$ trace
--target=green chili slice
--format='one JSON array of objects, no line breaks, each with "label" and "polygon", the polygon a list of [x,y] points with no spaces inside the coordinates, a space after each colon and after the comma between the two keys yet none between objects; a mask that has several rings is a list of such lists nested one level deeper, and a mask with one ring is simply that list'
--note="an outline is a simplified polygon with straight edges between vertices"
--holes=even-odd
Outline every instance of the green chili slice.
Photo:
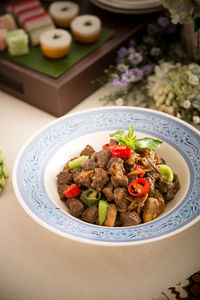
[{"label": "green chili slice", "polygon": [[159,164],[161,165],[158,165],[160,169],[160,177],[164,180],[168,182],[172,182],[173,180],[173,172],[170,167],[164,164]]},{"label": "green chili slice", "polygon": [[107,216],[109,205],[107,201],[101,200],[99,202],[98,212],[99,224],[100,225],[102,225],[104,222]]},{"label": "green chili slice", "polygon": [[84,202],[89,206],[93,206],[97,205],[101,197],[101,192],[93,189],[89,189],[85,191],[84,194]]},{"label": "green chili slice", "polygon": [[81,166],[81,163],[87,160],[88,160],[89,156],[88,156],[83,155],[79,157],[74,159],[74,160],[69,161],[68,164],[70,168],[77,168]]}]

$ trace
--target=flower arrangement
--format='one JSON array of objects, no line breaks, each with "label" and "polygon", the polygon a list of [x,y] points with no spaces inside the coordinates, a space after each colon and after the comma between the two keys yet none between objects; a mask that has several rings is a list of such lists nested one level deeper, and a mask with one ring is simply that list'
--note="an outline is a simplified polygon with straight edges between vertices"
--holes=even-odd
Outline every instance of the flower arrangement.
[{"label": "flower arrangement", "polygon": [[176,24],[178,23],[182,24],[186,24],[190,23],[194,21],[196,31],[200,26],[200,1],[198,0],[178,0],[180,1],[174,0],[164,0],[164,4],[163,2],[164,7],[168,9],[170,13],[172,21],[172,23]]},{"label": "flower arrangement", "polygon": [[155,21],[147,25],[142,36],[131,39],[126,47],[122,47],[118,50],[116,58],[116,65],[111,65],[104,71],[106,75],[98,80],[101,84],[112,80],[112,84],[119,89],[108,96],[105,96],[102,100],[105,102],[113,102],[117,105],[127,104],[129,96],[136,88],[141,87],[141,92],[146,93],[143,89],[144,83],[146,83],[147,77],[154,72],[155,65],[159,62],[160,59],[169,59],[174,60],[176,56],[174,49],[170,48],[171,43],[169,41],[175,40],[177,35],[177,27],[171,23],[169,16],[161,16]]},{"label": "flower arrangement", "polygon": [[186,65],[179,63],[174,64],[170,63],[162,63],[155,67],[155,71],[154,75],[148,77],[148,94],[155,100],[156,106],[159,110],[176,116],[176,117],[190,121],[196,124],[200,124],[200,66],[195,63],[193,63]]},{"label": "flower arrangement", "polygon": [[105,76],[99,81],[103,83],[110,81],[115,90],[100,99],[105,104],[112,102],[115,105],[131,105],[155,108],[159,110],[173,115],[177,117],[196,124],[200,124],[200,66],[190,61],[187,56],[182,50],[180,44],[172,41],[177,39],[178,33],[177,26],[171,23],[169,16],[163,15],[153,22],[147,25],[143,32],[140,36],[130,40],[127,47],[121,47],[118,51],[116,57],[116,64],[108,67],[105,71]]},{"label": "flower arrangement", "polygon": [[106,81],[111,79],[114,86],[122,87],[122,88],[126,87],[127,88],[129,84],[136,83],[141,81],[153,72],[155,65],[161,58],[172,56],[174,52],[169,51],[168,42],[172,35],[177,32],[175,27],[170,21],[168,17],[162,16],[158,18],[157,22],[151,23],[147,26],[146,31],[142,37],[142,40],[137,41],[132,39],[129,42],[127,47],[122,47],[118,50],[116,60],[116,65],[111,65],[105,72],[107,75]]}]

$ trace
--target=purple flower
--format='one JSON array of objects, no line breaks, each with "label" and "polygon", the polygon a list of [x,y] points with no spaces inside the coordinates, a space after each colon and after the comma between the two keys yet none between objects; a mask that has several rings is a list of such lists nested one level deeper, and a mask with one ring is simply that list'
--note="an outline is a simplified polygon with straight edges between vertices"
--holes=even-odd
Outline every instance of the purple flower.
[{"label": "purple flower", "polygon": [[128,70],[124,73],[121,75],[123,76],[121,76],[123,81],[126,82],[127,82],[127,84],[131,82],[134,82],[135,78],[135,76],[132,71],[134,69],[130,69]]},{"label": "purple flower", "polygon": [[146,64],[148,65],[144,65],[142,68],[144,75],[148,76],[149,75],[153,72],[155,65],[153,64]]},{"label": "purple flower", "polygon": [[159,56],[161,50],[159,49],[161,48],[157,48],[156,47],[152,48],[150,53],[151,53],[152,56]]},{"label": "purple flower", "polygon": [[120,47],[120,49],[118,51],[118,55],[123,57],[124,56],[128,53],[128,51],[126,47]]},{"label": "purple flower", "polygon": [[127,48],[123,47],[122,47],[118,50],[117,55],[116,62],[117,64],[121,62],[125,57],[128,53],[128,52]]},{"label": "purple flower", "polygon": [[133,78],[132,82],[137,82],[141,80],[144,74],[143,70],[142,70],[138,68],[134,68],[130,70],[133,74],[134,76],[134,80]]},{"label": "purple flower", "polygon": [[128,69],[128,66],[124,64],[118,64],[117,66],[117,70],[118,70],[123,73],[124,71],[125,73]]},{"label": "purple flower", "polygon": [[121,76],[121,77],[118,75],[115,76],[112,82],[113,84],[113,85],[121,87],[126,87],[129,83],[133,82],[137,82],[141,80],[143,76],[143,71],[138,68],[132,68],[134,69],[129,69],[124,73]]},{"label": "purple flower", "polygon": [[138,53],[137,52],[129,54],[128,58],[133,65],[136,65],[140,63],[143,59],[143,57]]},{"label": "purple flower", "polygon": [[157,21],[160,26],[164,28],[166,28],[170,23],[169,19],[166,17],[162,16],[160,17],[159,17]]},{"label": "purple flower", "polygon": [[118,75],[116,75],[113,80],[112,82],[114,86],[117,86],[122,87],[122,88],[127,86],[128,84],[128,83],[125,79],[125,81]]}]

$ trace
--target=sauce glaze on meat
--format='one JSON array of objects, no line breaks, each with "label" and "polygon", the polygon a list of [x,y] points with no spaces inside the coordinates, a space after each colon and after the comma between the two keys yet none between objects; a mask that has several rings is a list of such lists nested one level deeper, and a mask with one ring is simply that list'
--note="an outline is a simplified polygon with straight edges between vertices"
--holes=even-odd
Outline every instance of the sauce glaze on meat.
[{"label": "sauce glaze on meat", "polygon": [[[99,225],[98,210],[98,205],[92,206],[88,206],[84,201],[83,195],[86,190],[91,188],[101,192],[101,199],[107,201],[109,205],[108,214],[103,226],[133,226],[151,221],[158,217],[165,209],[167,202],[172,200],[180,187],[178,177],[174,173],[174,178],[172,182],[168,182],[160,178],[160,173],[159,164],[165,164],[165,161],[152,151],[145,149],[136,149],[129,158],[112,157],[109,148],[104,145],[100,151],[96,152],[92,146],[88,145],[81,151],[80,156],[85,155],[89,157],[87,160],[82,162],[80,167],[76,168],[70,168],[67,161],[62,171],[57,176],[57,189],[60,199],[65,202],[71,215],[80,219],[86,222]],[[131,181],[139,177],[131,172],[138,166],[150,170],[143,175],[149,185],[149,193],[140,197],[133,197],[128,191],[128,187]],[[63,193],[71,184],[76,184],[82,192],[79,195],[68,200]],[[109,146],[114,145],[118,143],[115,139],[110,139]]]}]

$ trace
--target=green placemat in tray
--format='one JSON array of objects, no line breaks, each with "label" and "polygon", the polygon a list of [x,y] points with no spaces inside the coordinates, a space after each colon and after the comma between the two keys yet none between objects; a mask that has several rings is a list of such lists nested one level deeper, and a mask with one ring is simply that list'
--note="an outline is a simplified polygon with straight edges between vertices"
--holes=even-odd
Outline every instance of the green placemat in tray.
[{"label": "green placemat in tray", "polygon": [[8,51],[6,50],[0,54],[2,56],[14,62],[34,70],[39,72],[43,74],[54,78],[58,78],[60,76],[75,64],[93,51],[101,45],[106,41],[113,35],[114,32],[115,31],[107,28],[102,28],[101,35],[97,42],[88,45],[84,45],[79,43],[72,39],[72,43],[71,48],[68,54],[64,58],[54,60],[49,58],[45,57],[41,51],[39,46],[33,47],[30,46],[30,50],[27,55],[19,56],[13,56],[9,55]]}]

